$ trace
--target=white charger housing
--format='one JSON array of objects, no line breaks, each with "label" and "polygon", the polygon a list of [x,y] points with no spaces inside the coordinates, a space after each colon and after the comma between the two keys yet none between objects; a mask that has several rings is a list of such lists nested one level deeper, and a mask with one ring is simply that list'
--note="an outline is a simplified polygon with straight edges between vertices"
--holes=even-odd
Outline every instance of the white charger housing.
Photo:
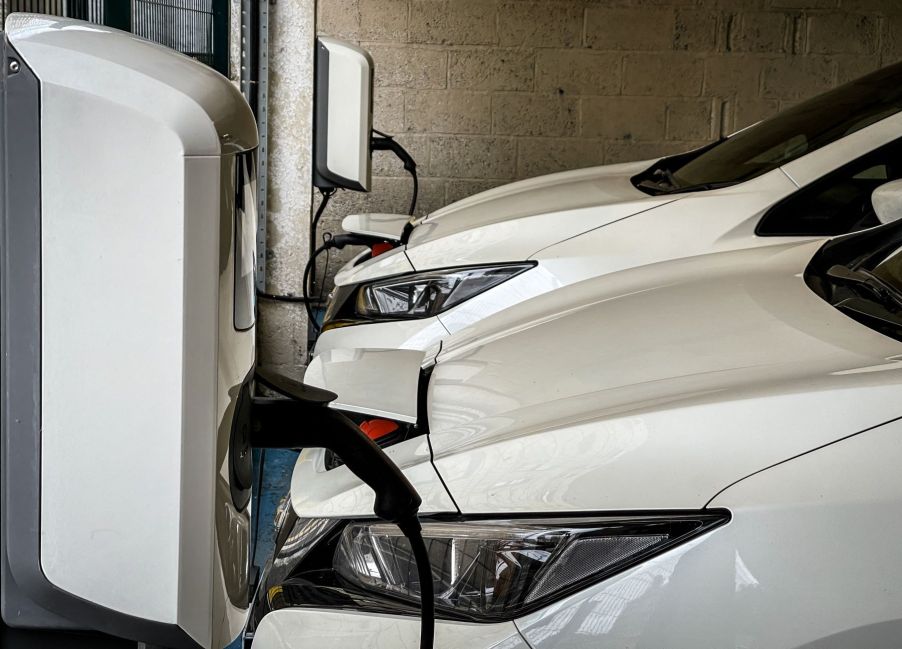
[{"label": "white charger housing", "polygon": [[109,28],[53,17],[14,13],[7,21],[3,40],[2,121],[5,150],[2,162],[2,363],[2,617],[6,625],[28,629],[93,629],[165,647],[223,648],[243,630],[248,606],[249,478],[246,440],[234,422],[255,361],[253,272],[256,228],[253,159],[258,137],[254,117],[238,90],[218,73],[174,51]]},{"label": "white charger housing", "polygon": [[373,122],[373,103],[374,65],[371,56],[361,48],[333,38],[319,37],[316,43],[314,105],[314,185],[322,189],[341,188],[369,192],[372,184],[372,159],[371,142]]}]

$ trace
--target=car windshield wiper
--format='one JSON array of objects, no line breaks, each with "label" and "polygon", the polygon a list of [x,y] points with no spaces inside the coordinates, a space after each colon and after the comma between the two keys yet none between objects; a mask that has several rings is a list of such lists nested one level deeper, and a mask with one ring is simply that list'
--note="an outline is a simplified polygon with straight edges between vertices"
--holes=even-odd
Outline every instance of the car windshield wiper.
[{"label": "car windshield wiper", "polygon": [[[666,186],[661,182],[650,179],[646,179],[637,184],[640,186],[653,191],[655,195],[667,195],[705,191],[729,187],[737,184],[741,181],[730,181],[702,183],[684,186],[680,186],[674,182],[667,180],[668,185]],[[673,179],[673,174],[669,173],[669,178]]]},{"label": "car windshield wiper", "polygon": [[732,186],[738,184],[739,181],[725,181],[719,182],[702,183],[685,186],[676,186],[670,189],[660,191],[660,194],[670,195],[671,194],[686,193],[704,191],[718,189]]},{"label": "car windshield wiper", "polygon": [[653,195],[676,193],[687,191],[702,191],[708,189],[714,189],[725,185],[718,183],[707,183],[681,187],[675,177],[675,173],[691,162],[727,140],[728,136],[723,136],[705,146],[695,150],[661,159],[645,172],[632,179],[635,186]]},{"label": "car windshield wiper", "polygon": [[673,173],[666,165],[655,167],[650,173],[650,177],[645,178],[636,184],[638,187],[642,187],[647,189],[656,195],[668,192],[674,189],[677,185]]},{"label": "car windshield wiper", "polygon": [[827,272],[827,276],[839,283],[847,286],[864,288],[871,296],[876,298],[882,305],[891,307],[895,310],[902,309],[902,291],[884,281],[872,273],[864,269],[853,269],[836,263]]}]

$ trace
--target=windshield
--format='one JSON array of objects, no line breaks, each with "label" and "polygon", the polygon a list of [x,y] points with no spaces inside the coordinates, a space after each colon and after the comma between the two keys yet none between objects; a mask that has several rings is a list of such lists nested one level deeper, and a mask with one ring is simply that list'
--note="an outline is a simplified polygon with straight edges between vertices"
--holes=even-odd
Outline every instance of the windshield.
[{"label": "windshield", "polygon": [[804,102],[693,154],[663,159],[647,171],[633,179],[637,187],[649,193],[664,193],[692,189],[708,189],[745,181],[777,168],[902,110],[902,63],[883,69]]}]

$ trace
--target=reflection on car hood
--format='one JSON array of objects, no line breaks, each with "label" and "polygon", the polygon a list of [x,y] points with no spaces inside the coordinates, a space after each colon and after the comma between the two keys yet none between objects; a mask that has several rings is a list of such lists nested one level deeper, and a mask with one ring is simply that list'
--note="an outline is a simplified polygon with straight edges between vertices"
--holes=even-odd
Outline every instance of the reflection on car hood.
[{"label": "reflection on car hood", "polygon": [[649,161],[600,167],[568,172],[527,180],[496,188],[453,204],[428,216],[413,229],[407,248],[408,255],[416,270],[472,263],[511,261],[523,261],[539,250],[565,239],[629,216],[675,200],[673,196],[652,197],[638,190],[632,185],[630,178],[650,165]]},{"label": "reflection on car hood", "polygon": [[902,345],[843,316],[807,288],[801,273],[822,242],[807,242],[708,255],[647,266],[588,281],[530,300],[484,321],[448,340],[433,372],[429,390],[429,414],[435,465],[462,512],[575,511],[618,509],[668,509],[701,507],[726,485],[760,469],[901,415]]}]

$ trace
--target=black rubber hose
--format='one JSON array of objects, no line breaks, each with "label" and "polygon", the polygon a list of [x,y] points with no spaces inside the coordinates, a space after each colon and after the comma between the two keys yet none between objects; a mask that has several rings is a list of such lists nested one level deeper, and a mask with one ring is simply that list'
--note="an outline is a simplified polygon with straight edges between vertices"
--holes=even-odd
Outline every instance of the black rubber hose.
[{"label": "black rubber hose", "polygon": [[317,334],[322,329],[316,319],[311,300],[311,279],[316,260],[319,255],[331,246],[327,241],[327,243],[315,249],[305,267],[302,284],[303,294],[303,299],[310,323]]},{"label": "black rubber hose", "polygon": [[412,217],[415,213],[418,197],[419,186],[418,185],[418,175],[415,167],[414,169],[409,170],[412,177],[413,184],[411,201],[408,213]]},{"label": "black rubber hose", "polygon": [[260,299],[278,302],[293,303],[304,303],[308,301],[307,299],[301,296],[283,295],[272,294],[264,292],[258,291],[256,296]]},{"label": "black rubber hose", "polygon": [[[321,189],[320,192],[322,197],[319,205],[310,225],[309,238],[309,249],[311,252],[311,259],[315,259],[316,255],[316,245],[318,226],[324,212],[336,190],[332,189],[326,190]],[[311,269],[310,276],[310,292],[314,291],[312,287],[316,280],[316,271],[315,266]],[[305,279],[305,287],[307,283]]]},{"label": "black rubber hose", "polygon": [[421,613],[420,649],[434,649],[435,620],[434,581],[428,552],[418,519],[414,518],[408,521],[400,522],[399,527],[409,541],[416,563],[420,587]]}]

